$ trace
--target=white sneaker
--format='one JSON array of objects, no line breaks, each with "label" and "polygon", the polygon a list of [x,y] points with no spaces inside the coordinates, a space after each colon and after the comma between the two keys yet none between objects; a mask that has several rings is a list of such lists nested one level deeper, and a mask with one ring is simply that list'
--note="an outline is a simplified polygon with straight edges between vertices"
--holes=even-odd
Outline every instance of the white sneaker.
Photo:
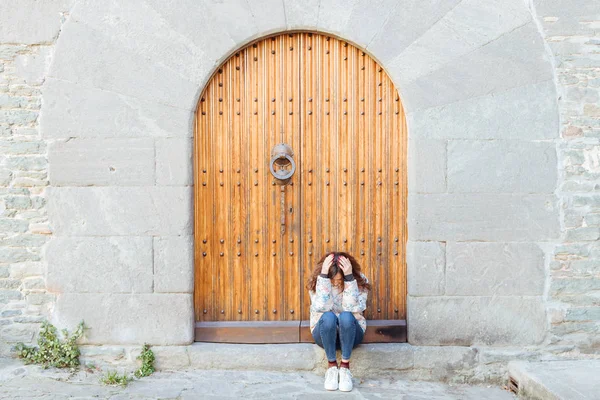
[{"label": "white sneaker", "polygon": [[340,368],[339,371],[339,390],[341,391],[348,392],[352,390],[353,389],[352,374],[348,368]]},{"label": "white sneaker", "polygon": [[338,368],[336,367],[331,367],[327,369],[325,376],[325,380],[324,387],[326,390],[333,391],[338,390]]}]

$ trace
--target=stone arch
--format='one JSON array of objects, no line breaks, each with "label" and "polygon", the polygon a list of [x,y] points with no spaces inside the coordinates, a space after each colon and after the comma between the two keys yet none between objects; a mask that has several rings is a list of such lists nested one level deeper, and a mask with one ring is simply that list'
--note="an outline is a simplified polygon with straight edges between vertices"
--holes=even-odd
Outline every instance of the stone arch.
[{"label": "stone arch", "polygon": [[[101,303],[90,315],[89,324],[100,327],[89,335],[89,343],[129,343],[180,344],[192,342],[191,276],[194,264],[188,256],[192,231],[191,170],[191,145],[193,114],[200,92],[214,71],[235,50],[257,38],[275,32],[302,29],[315,30],[341,37],[366,50],[385,67],[399,90],[408,116],[409,139],[409,342],[416,344],[535,344],[543,340],[546,328],[542,289],[533,282],[545,278],[539,243],[555,239],[559,232],[556,198],[556,152],[554,140],[558,137],[558,112],[551,64],[532,16],[523,1],[430,1],[407,4],[384,0],[378,4],[329,0],[302,2],[278,0],[212,2],[143,0],[102,2],[83,0],[76,5],[60,33],[48,78],[44,85],[40,129],[49,146],[48,214],[54,237],[48,248],[48,288],[59,293],[53,318],[66,326],[79,321],[82,308]],[[461,268],[452,260],[470,252],[494,257],[509,253],[525,254],[532,263],[529,285],[514,290],[472,284],[467,292],[458,285]],[[62,266],[74,264],[58,251],[75,245],[111,251],[118,261],[135,254],[145,260],[128,269],[115,260],[101,277],[94,262],[73,273]],[[87,160],[86,169],[77,169],[78,164],[60,158],[75,154]],[[500,325],[489,317],[493,312],[503,312],[512,323]],[[451,320],[445,315],[476,308],[481,311]],[[446,275],[446,262],[456,267],[454,276]],[[124,304],[141,316],[132,320]],[[473,323],[472,331],[460,332],[466,322]],[[159,333],[151,328],[157,324],[168,327]],[[427,321],[421,317],[425,308],[432,317]],[[521,321],[534,321],[520,328]],[[142,318],[154,313],[155,319]]]}]

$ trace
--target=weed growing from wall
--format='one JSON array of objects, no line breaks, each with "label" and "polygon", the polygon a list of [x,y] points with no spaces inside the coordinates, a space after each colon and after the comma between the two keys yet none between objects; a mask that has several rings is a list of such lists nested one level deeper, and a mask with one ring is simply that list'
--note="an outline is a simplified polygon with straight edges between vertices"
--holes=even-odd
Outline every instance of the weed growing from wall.
[{"label": "weed growing from wall", "polygon": [[139,378],[148,376],[155,372],[155,369],[153,364],[155,360],[155,356],[153,352],[150,348],[150,344],[144,344],[141,354],[136,358],[142,361],[142,365],[135,373],[135,377]]},{"label": "weed growing from wall", "polygon": [[38,340],[38,347],[28,346],[21,342],[16,345],[16,351],[19,358],[23,359],[26,364],[38,364],[46,368],[50,367],[63,368],[75,368],[79,366],[80,349],[76,343],[77,340],[83,336],[85,326],[82,320],[72,335],[66,329],[62,329],[63,339],[59,337],[57,328],[46,321],[41,324],[41,329]]}]

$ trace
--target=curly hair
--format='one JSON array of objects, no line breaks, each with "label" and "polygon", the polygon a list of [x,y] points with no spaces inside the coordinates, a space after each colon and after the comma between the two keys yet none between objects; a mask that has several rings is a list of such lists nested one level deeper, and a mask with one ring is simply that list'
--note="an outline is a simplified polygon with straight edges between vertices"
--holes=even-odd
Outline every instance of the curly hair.
[{"label": "curly hair", "polygon": [[[326,257],[333,253],[336,256],[343,256],[350,260],[352,267],[352,273],[360,290],[371,290],[371,284],[369,283],[361,272],[361,266],[355,258],[346,252],[330,252],[322,256],[310,276],[307,283],[306,288],[310,291],[315,291],[317,279],[321,272],[323,263]],[[339,273],[343,273],[342,269],[338,266],[336,262],[333,262],[327,274],[328,278],[331,279]]]}]

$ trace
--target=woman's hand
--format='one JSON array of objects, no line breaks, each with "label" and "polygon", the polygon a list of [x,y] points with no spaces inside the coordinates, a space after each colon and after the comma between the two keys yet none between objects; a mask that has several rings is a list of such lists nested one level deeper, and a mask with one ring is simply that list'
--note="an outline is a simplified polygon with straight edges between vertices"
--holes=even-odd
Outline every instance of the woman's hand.
[{"label": "woman's hand", "polygon": [[329,270],[333,262],[334,255],[332,253],[325,258],[323,262],[322,267],[321,273],[324,274],[328,274],[329,272]]},{"label": "woman's hand", "polygon": [[345,275],[353,274],[352,273],[352,265],[349,259],[343,256],[339,256],[339,265]]}]

